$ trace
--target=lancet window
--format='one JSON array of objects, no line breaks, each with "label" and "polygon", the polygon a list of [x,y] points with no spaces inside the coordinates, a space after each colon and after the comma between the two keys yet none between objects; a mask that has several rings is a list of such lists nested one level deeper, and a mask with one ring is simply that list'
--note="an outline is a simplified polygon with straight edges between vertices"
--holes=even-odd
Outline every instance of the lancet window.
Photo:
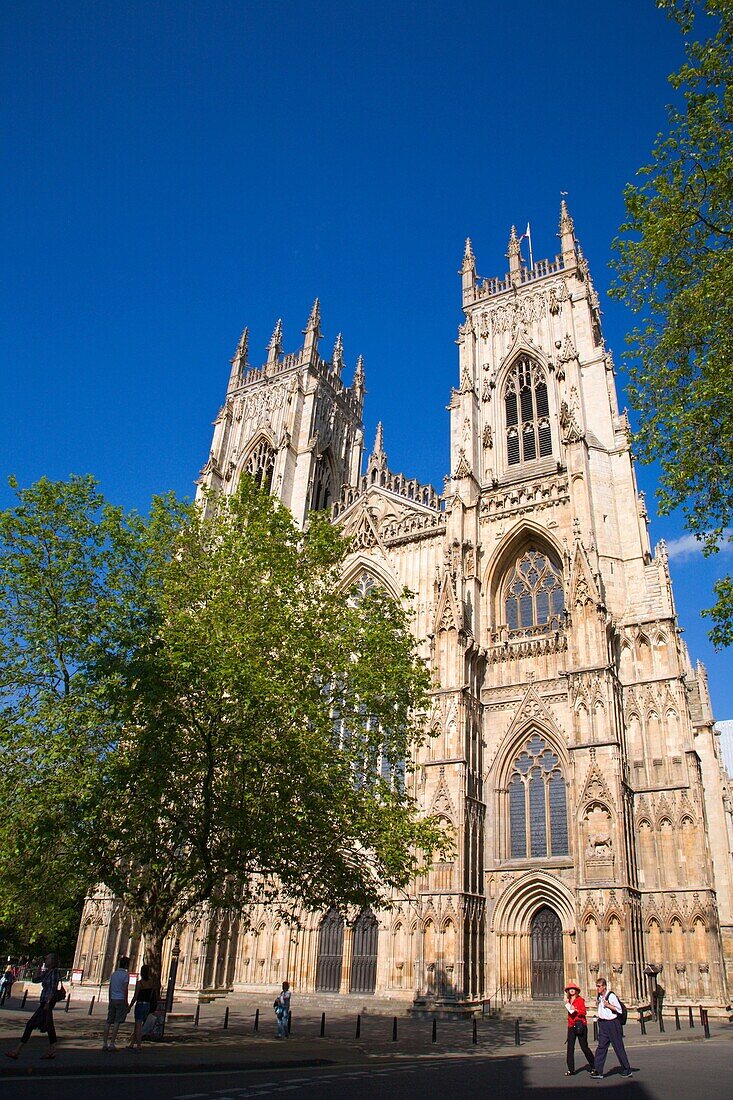
[{"label": "lancet window", "polygon": [[274,453],[265,440],[260,440],[250,455],[246,465],[246,470],[254,479],[257,485],[266,492],[270,492],[274,469]]},{"label": "lancet window", "polygon": [[516,361],[507,379],[504,394],[506,426],[507,459],[509,467],[551,455],[552,447],[547,384],[542,370],[537,362],[525,354]]},{"label": "lancet window", "polygon": [[315,471],[311,499],[311,510],[317,511],[326,509],[331,505],[333,497],[331,483],[331,474],[328,462],[325,457],[321,457],[318,461]]},{"label": "lancet window", "polygon": [[518,557],[507,575],[503,588],[503,599],[506,624],[510,632],[527,633],[558,631],[561,624],[564,607],[564,590],[560,564],[553,562],[547,553],[536,548],[529,548]]},{"label": "lancet window", "polygon": [[510,859],[534,859],[568,854],[568,831],[565,781],[558,756],[549,748],[543,737],[535,733],[527,741],[514,761],[509,782]]}]

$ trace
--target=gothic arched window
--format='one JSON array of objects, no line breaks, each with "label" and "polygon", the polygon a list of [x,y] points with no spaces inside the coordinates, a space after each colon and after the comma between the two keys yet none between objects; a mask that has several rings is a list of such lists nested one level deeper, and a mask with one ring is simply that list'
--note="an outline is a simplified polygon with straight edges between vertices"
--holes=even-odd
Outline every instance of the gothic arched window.
[{"label": "gothic arched window", "polygon": [[506,577],[502,590],[503,606],[506,624],[510,632],[534,633],[538,631],[549,632],[559,630],[564,606],[564,593],[561,566],[553,561],[546,552],[530,547],[518,557]]},{"label": "gothic arched window", "polygon": [[548,456],[552,453],[552,446],[547,385],[543,372],[538,363],[525,354],[518,359],[512,368],[507,379],[504,394],[506,425],[507,461],[510,466]]},{"label": "gothic arched window", "polygon": [[326,456],[321,456],[318,461],[314,476],[311,500],[311,510],[316,511],[328,509],[332,502],[331,472]]},{"label": "gothic arched window", "polygon": [[514,761],[509,782],[510,859],[531,859],[568,854],[568,834],[565,779],[562,773],[559,759],[539,734],[535,733],[528,740]]},{"label": "gothic arched window", "polygon": [[270,492],[274,468],[274,453],[265,440],[261,440],[253,450],[250,455],[245,468],[254,479],[256,484],[266,492]]}]

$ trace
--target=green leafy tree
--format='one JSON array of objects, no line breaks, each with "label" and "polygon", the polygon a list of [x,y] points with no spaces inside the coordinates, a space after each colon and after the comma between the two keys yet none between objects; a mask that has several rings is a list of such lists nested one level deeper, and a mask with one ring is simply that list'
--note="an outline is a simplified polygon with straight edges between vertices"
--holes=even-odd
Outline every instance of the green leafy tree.
[{"label": "green leafy tree", "polygon": [[5,934],[15,945],[68,944],[88,885],[89,868],[80,856],[80,838],[94,832],[100,775],[120,740],[120,726],[108,699],[112,679],[118,674],[112,664],[127,661],[155,622],[161,567],[168,558],[184,511],[170,499],[156,502],[150,522],[107,504],[92,477],[73,477],[67,482],[41,481],[21,491],[14,480],[18,506],[0,512],[0,709],[0,884],[0,918]]},{"label": "green leafy tree", "polygon": [[[658,6],[673,14],[687,38],[699,31],[708,38],[687,42],[687,62],[669,80],[679,94],[677,104],[668,108],[669,129],[655,140],[651,162],[639,171],[640,182],[625,187],[627,219],[615,244],[617,282],[613,293],[640,315],[640,323],[630,335],[631,397],[641,416],[635,443],[642,459],[661,463],[659,503],[663,514],[682,506],[687,527],[701,540],[705,554],[715,553],[731,537],[731,511],[733,507],[733,136],[733,0],[658,0]],[[726,576],[715,585],[716,605],[705,613],[714,621],[711,637],[717,647],[733,642],[733,582]]]},{"label": "green leafy tree", "polygon": [[[89,630],[89,648],[77,657],[80,709],[89,708],[84,722],[65,723],[59,734],[59,753],[76,744],[84,765],[77,813],[62,805],[42,817],[48,843],[21,853],[18,866],[26,871],[57,857],[60,845],[77,882],[101,881],[124,902],[146,939],[148,959],[159,972],[164,936],[203,903],[237,909],[257,898],[275,898],[289,912],[304,906],[380,904],[415,875],[419,852],[430,853],[445,842],[435,823],[421,819],[406,780],[406,763],[422,734],[418,716],[426,706],[428,679],[402,605],[377,588],[357,602],[339,584],[347,545],[324,516],[313,516],[306,533],[297,530],[289,513],[245,479],[236,498],[212,500],[205,513],[169,507],[151,521],[123,527],[134,542],[141,590],[119,585],[121,610],[128,601],[133,614],[117,616],[117,602],[91,621],[108,623],[103,640]],[[26,737],[44,762],[46,724],[33,721]],[[24,777],[17,815],[25,811],[31,791]],[[35,762],[28,771],[37,783]]]}]

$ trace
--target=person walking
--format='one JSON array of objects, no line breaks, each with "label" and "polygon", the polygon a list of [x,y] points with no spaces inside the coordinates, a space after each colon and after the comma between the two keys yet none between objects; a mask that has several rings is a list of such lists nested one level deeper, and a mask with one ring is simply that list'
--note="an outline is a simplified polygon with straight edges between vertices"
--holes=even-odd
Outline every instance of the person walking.
[{"label": "person walking", "polygon": [[618,1018],[623,1012],[621,1004],[615,993],[608,991],[606,978],[599,978],[596,984],[598,1000],[597,1014],[599,1029],[599,1040],[595,1056],[594,1068],[591,1072],[590,1077],[597,1080],[604,1078],[604,1067],[609,1045],[612,1045],[621,1066],[620,1076],[624,1078],[632,1077],[632,1073],[624,1045],[621,1024]]},{"label": "person walking", "polygon": [[12,989],[15,979],[15,971],[9,959],[8,963],[0,981],[0,1006],[4,1005],[5,1001],[10,999]]},{"label": "person walking", "polygon": [[22,1037],[14,1049],[5,1052],[7,1057],[17,1060],[24,1046],[28,1041],[34,1029],[47,1032],[49,1043],[49,1049],[42,1059],[54,1059],[57,1040],[53,1017],[53,1007],[64,995],[56,954],[50,953],[35,976],[35,981],[41,984],[39,1006],[27,1021]]},{"label": "person walking", "polygon": [[572,983],[565,987],[566,999],[565,1006],[567,1013],[567,1065],[566,1076],[571,1076],[575,1073],[574,1055],[576,1039],[586,1059],[590,1071],[594,1070],[594,1057],[589,1047],[587,1039],[587,1013],[585,1001],[580,995],[580,987]]},{"label": "person walking", "polygon": [[109,999],[107,1020],[105,1025],[102,1049],[108,1051],[116,1051],[115,1041],[119,1027],[126,1019],[128,1012],[129,967],[130,959],[126,956],[121,956],[118,963],[118,968],[112,973],[109,983]]},{"label": "person walking", "polygon": [[157,987],[151,977],[150,967],[145,963],[141,968],[130,1007],[134,1012],[134,1029],[132,1037],[126,1049],[133,1049],[137,1047],[138,1052],[142,1049],[142,1036],[144,1023],[150,1013],[155,1011],[158,1001],[158,994]]},{"label": "person walking", "polygon": [[281,991],[276,998],[274,1004],[276,1013],[277,1027],[277,1038],[289,1038],[289,1022],[291,998],[290,986],[288,981],[283,981]]}]

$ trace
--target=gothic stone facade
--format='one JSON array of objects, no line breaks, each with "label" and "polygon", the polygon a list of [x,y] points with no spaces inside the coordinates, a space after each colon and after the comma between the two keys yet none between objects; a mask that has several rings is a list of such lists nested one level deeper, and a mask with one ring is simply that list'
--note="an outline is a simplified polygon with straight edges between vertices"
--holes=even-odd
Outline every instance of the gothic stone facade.
[{"label": "gothic stone facade", "polygon": [[[405,1001],[461,1002],[556,998],[569,978],[587,990],[601,972],[632,1005],[648,999],[647,966],[655,964],[669,1004],[727,1005],[733,980],[732,804],[716,741],[704,669],[691,664],[678,626],[664,544],[650,549],[645,502],[637,490],[626,414],[618,410],[613,364],[601,334],[599,303],[567,209],[562,203],[559,257],[526,268],[512,229],[507,277],[479,281],[469,241],[463,259],[458,381],[450,396],[451,464],[443,494],[388,469],[381,429],[362,473],[364,369],[360,358],[348,387],[340,335],[329,362],[319,355],[320,311],[316,301],[299,351],[284,355],[279,321],[262,367],[249,366],[247,330],[239,343],[200,485],[230,493],[247,469],[305,523],[309,509],[327,507],[354,542],[343,583],[412,591],[415,631],[436,678],[429,723],[434,735],[420,752],[411,780],[422,807],[450,824],[457,841],[453,860],[437,864],[383,913],[306,913],[297,933],[266,908],[247,916],[204,914],[181,930],[179,983],[193,991],[257,990],[289,978],[298,991],[375,993]],[[100,889],[86,902],[75,963],[93,983],[107,976],[120,949],[137,955],[140,939],[116,900]]]}]

